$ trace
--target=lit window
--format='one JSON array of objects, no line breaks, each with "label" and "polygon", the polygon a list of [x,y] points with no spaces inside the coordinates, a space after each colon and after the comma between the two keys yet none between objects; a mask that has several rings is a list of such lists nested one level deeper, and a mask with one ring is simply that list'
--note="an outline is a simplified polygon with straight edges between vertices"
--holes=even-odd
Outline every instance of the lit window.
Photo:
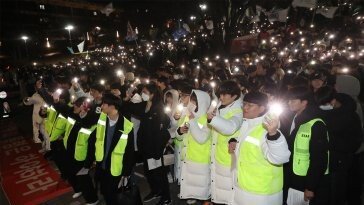
[{"label": "lit window", "polygon": [[41,10],[45,10],[45,6],[43,5],[39,5]]},{"label": "lit window", "polygon": [[96,16],[97,14],[96,10],[95,12],[94,10],[93,15]]}]

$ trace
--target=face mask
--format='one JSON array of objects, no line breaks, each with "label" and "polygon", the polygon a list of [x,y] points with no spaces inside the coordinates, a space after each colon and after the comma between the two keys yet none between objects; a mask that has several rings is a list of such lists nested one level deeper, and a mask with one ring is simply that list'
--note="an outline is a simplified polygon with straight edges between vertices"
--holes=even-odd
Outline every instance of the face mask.
[{"label": "face mask", "polygon": [[136,95],[135,93],[131,99],[131,102],[134,103],[139,103],[143,101],[142,97],[138,94],[136,92]]},{"label": "face mask", "polygon": [[149,101],[150,97],[150,96],[144,93],[142,93],[141,97],[143,101]]},{"label": "face mask", "polygon": [[195,112],[195,111],[197,107],[196,105],[190,102],[189,102],[187,106],[187,110],[192,113]]},{"label": "face mask", "polygon": [[326,104],[328,105],[321,105],[320,108],[322,110],[332,110],[333,108],[334,107],[330,104]]}]

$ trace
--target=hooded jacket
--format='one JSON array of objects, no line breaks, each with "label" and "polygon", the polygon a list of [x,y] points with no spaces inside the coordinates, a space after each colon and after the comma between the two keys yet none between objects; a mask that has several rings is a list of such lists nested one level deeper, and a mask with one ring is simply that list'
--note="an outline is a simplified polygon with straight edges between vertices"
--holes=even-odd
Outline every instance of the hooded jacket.
[{"label": "hooded jacket", "polygon": [[177,108],[179,98],[179,94],[177,90],[173,89],[169,89],[171,90],[166,91],[164,95],[164,100],[165,104],[166,102],[167,97],[166,97],[169,92],[172,96],[173,101],[171,107],[170,105],[171,110],[170,113],[166,114],[169,116],[170,120],[170,127],[168,130],[168,131],[170,134],[171,138],[173,138],[175,137],[175,133],[178,127],[177,124],[178,123],[177,120],[175,120],[173,116],[174,116],[175,113]]},{"label": "hooded jacket", "polygon": [[30,97],[28,101],[24,101],[24,104],[27,105],[34,105],[33,110],[33,114],[32,116],[33,122],[40,124],[43,122],[43,118],[39,116],[40,107],[44,105],[44,101],[40,94],[36,92]]},{"label": "hooded jacket", "polygon": [[[233,190],[233,184],[232,173],[231,168],[220,165],[217,161],[215,156],[217,140],[219,133],[223,135],[232,135],[241,128],[243,121],[243,116],[242,112],[235,115],[229,119],[222,118],[223,116],[235,109],[242,109],[242,99],[240,98],[235,101],[229,105],[225,106],[217,105],[218,109],[217,108],[216,116],[212,118],[211,122],[209,124],[213,130],[212,136],[213,144],[212,142],[211,159],[212,163],[211,168],[211,200],[215,203],[219,203],[226,204],[230,202],[232,198]],[[228,145],[228,138],[226,141],[226,148]]]},{"label": "hooded jacket", "polygon": [[[183,160],[181,177],[181,187],[180,198],[184,199],[189,198],[193,198],[202,200],[206,200],[210,198],[210,162],[206,163],[198,163],[187,159],[187,156],[183,156]],[[201,116],[206,115],[208,109],[210,105],[210,96],[206,92],[198,90],[192,90],[191,96],[194,92],[197,98],[197,106],[195,111],[190,111],[194,118],[189,120],[189,133],[194,141],[204,146],[211,146],[211,142],[209,143],[208,141],[211,137],[211,131],[207,124],[203,125],[199,124],[198,120]],[[184,138],[184,145],[182,155],[186,155],[189,149],[190,149],[188,141],[186,137],[190,136],[187,134],[179,135],[177,131],[177,138]]]}]

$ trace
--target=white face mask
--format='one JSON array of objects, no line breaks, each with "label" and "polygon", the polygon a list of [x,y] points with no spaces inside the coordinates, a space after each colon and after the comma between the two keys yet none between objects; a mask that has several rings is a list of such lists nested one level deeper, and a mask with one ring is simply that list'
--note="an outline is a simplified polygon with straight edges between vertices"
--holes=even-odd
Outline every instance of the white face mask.
[{"label": "white face mask", "polygon": [[190,102],[189,102],[187,106],[187,110],[192,113],[194,113],[197,107],[196,105]]},{"label": "white face mask", "polygon": [[149,101],[150,97],[148,94],[142,93],[141,98],[142,96],[143,101]]},{"label": "white face mask", "polygon": [[326,104],[328,105],[322,105],[318,107],[322,110],[332,110],[333,108],[334,107],[330,104]]},{"label": "white face mask", "polygon": [[137,92],[136,95],[135,93],[131,99],[131,102],[134,103],[138,103],[142,102],[142,98]]}]

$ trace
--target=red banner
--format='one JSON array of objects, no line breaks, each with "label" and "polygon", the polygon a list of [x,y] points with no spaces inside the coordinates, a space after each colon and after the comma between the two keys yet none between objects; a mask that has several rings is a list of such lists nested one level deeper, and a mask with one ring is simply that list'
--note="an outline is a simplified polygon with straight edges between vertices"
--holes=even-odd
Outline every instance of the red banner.
[{"label": "red banner", "polygon": [[[41,203],[63,194],[70,191],[72,189],[63,181],[60,176],[43,157],[43,155],[39,154],[38,150],[31,140],[21,136],[15,137],[8,137],[9,135],[4,139],[0,139],[0,157],[1,155],[0,164],[1,184],[9,200],[12,205],[32,205]],[[3,137],[7,136],[2,132]]]}]

